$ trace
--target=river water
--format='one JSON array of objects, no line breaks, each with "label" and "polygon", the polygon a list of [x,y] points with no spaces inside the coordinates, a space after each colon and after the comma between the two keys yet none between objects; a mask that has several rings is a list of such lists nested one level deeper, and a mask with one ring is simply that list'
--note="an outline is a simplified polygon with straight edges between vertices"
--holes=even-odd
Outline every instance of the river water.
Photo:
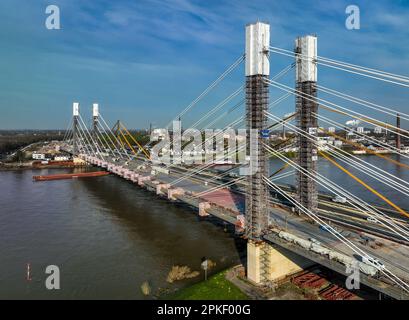
[{"label": "river water", "polygon": [[[187,208],[169,203],[123,179],[113,176],[84,179],[41,182],[32,182],[32,175],[71,172],[71,169],[55,170],[0,171],[0,299],[14,298],[29,299],[139,299],[147,298],[141,292],[141,283],[148,281],[154,294],[165,287],[173,289],[199,281],[203,276],[172,284],[166,283],[166,276],[173,265],[187,265],[193,270],[200,270],[201,257],[205,256],[216,262],[215,272],[240,262],[238,251],[244,245],[215,223],[202,221]],[[366,200],[382,203],[382,201],[327,162],[319,159],[319,169],[322,174]],[[372,179],[366,179],[374,188],[387,196],[399,206],[409,209],[408,198]],[[363,158],[374,165],[381,165],[384,170],[396,175],[403,180],[409,181],[408,170],[373,156]],[[56,265],[60,268],[61,290],[49,290],[44,286],[47,275],[44,271],[48,265]],[[277,160],[271,160],[271,172],[283,165]],[[26,280],[27,262],[31,267],[31,281]],[[279,182],[291,183],[294,179],[290,177]],[[406,159],[400,160],[407,163]]]},{"label": "river water", "polygon": [[[172,289],[198,281],[201,277],[171,285],[166,282],[167,275],[173,265],[187,265],[193,270],[200,270],[201,257],[205,256],[216,262],[215,272],[239,262],[237,242],[224,228],[198,219],[189,209],[160,200],[153,194],[115,176],[110,176],[86,179],[39,182],[32,182],[32,175],[71,171],[67,170],[33,170],[0,172],[0,299],[10,298],[37,299],[49,298],[54,299],[142,299],[141,284],[148,280],[154,294],[166,286]],[[45,286],[46,275],[45,270],[48,265],[56,265],[60,268],[61,290],[47,290]],[[32,281],[26,281],[27,262],[31,267]]]}]

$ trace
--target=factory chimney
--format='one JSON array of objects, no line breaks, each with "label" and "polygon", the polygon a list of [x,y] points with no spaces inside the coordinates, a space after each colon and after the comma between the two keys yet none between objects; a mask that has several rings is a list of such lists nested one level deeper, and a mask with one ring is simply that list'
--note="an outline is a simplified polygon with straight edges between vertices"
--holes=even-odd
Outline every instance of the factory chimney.
[{"label": "factory chimney", "polygon": [[400,115],[398,112],[397,116],[396,123],[397,130],[395,135],[396,147],[400,152],[401,146],[400,129]]}]

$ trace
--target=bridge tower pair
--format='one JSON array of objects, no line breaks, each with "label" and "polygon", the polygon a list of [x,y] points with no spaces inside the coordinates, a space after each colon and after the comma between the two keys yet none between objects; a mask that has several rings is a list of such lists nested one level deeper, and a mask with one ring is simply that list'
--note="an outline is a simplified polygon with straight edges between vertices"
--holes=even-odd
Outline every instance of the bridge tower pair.
[{"label": "bridge tower pair", "polygon": [[[79,103],[74,101],[73,106],[73,155],[77,155],[79,151],[79,141],[80,137],[79,130]],[[98,130],[99,116],[99,106],[96,102],[93,105],[93,128],[92,132],[94,140],[96,141],[97,134]]]},{"label": "bridge tower pair", "polygon": [[[246,87],[246,119],[248,133],[255,130],[258,134],[256,146],[251,145],[251,139],[247,139],[247,152],[251,154],[250,165],[254,170],[247,178],[246,207],[246,235],[248,239],[247,252],[247,278],[256,283],[264,283],[300,270],[305,264],[300,258],[288,252],[265,243],[262,238],[268,227],[269,210],[268,201],[269,191],[263,177],[269,177],[269,157],[262,143],[269,143],[266,138],[267,122],[266,112],[268,111],[269,99],[269,86],[267,82],[270,72],[269,52],[270,42],[270,29],[269,24],[258,22],[246,26],[246,61],[245,65]],[[317,112],[315,83],[317,78],[316,57],[316,37],[310,36],[296,38],[295,54],[296,60],[296,93],[301,94],[302,98],[296,97],[297,125],[299,129],[309,132],[313,140],[316,135],[317,121],[313,114]],[[299,165],[313,175],[316,171],[317,150],[314,142],[298,134],[297,139],[299,149],[297,159]],[[297,201],[307,208],[315,211],[317,207],[317,189],[314,181],[301,174],[297,174]]]}]

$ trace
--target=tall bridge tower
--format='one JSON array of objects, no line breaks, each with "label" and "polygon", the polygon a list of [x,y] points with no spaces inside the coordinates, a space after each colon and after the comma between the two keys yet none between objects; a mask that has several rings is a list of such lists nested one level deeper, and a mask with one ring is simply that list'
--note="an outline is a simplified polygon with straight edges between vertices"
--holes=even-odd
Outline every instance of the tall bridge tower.
[{"label": "tall bridge tower", "polygon": [[247,251],[247,278],[255,283],[263,283],[265,280],[265,274],[269,273],[267,256],[262,252],[266,246],[262,239],[263,233],[268,225],[268,191],[266,183],[263,180],[263,176],[269,176],[268,163],[268,157],[262,143],[262,130],[266,129],[267,123],[266,112],[268,108],[269,88],[265,80],[269,77],[270,70],[268,56],[268,51],[270,43],[270,28],[269,24],[258,22],[246,26],[246,43],[245,47],[246,57],[245,67],[246,85],[246,120],[249,139],[247,139],[247,153],[250,154],[250,167],[249,174],[247,178],[246,203],[245,216],[246,214],[246,234],[248,238]]},{"label": "tall bridge tower", "polygon": [[79,103],[75,102],[73,104],[73,154],[74,156],[78,155],[79,149],[79,128],[78,130],[79,122]]},{"label": "tall bridge tower", "polygon": [[265,131],[267,127],[267,119],[265,113],[268,109],[269,91],[268,85],[265,80],[269,77],[270,69],[268,54],[270,43],[270,26],[265,23],[258,22],[246,26],[246,62],[245,66],[246,84],[246,110],[247,130],[252,132],[247,142],[248,153],[250,154],[250,174],[247,178],[246,207],[246,234],[248,238],[247,249],[247,279],[254,283],[269,286],[275,281],[293,273],[298,272],[312,263],[272,244],[263,241],[263,237],[268,225],[269,208],[268,201],[268,186],[263,180],[263,176],[269,177],[268,155],[263,145],[264,138],[268,136]]},{"label": "tall bridge tower", "polygon": [[246,230],[248,239],[257,241],[261,239],[263,230],[267,227],[268,217],[267,198],[268,192],[267,187],[263,180],[263,176],[268,176],[268,159],[265,149],[262,145],[261,131],[267,127],[267,119],[265,113],[268,109],[269,87],[265,80],[269,76],[270,70],[268,56],[268,51],[270,43],[270,28],[269,24],[258,22],[246,26],[246,61],[245,65],[246,87],[246,114],[247,130],[250,134],[251,130],[257,134],[257,145],[252,145],[251,139],[247,139],[247,148],[250,155],[250,164],[251,172],[247,179],[246,206]]},{"label": "tall bridge tower", "polygon": [[97,140],[98,132],[99,114],[99,105],[96,103],[93,104],[93,110],[92,108],[93,114],[93,134],[95,142]]},{"label": "tall bridge tower", "polygon": [[[317,93],[316,85],[317,79],[317,37],[309,35],[296,38],[295,45],[296,71],[296,87],[297,93],[303,96],[296,95],[296,118],[297,126],[304,134],[298,134],[297,139],[298,150],[297,159],[298,164],[309,173],[315,176],[317,171],[317,146],[316,142],[317,138],[318,122],[315,115],[318,111],[318,105],[316,101]],[[301,205],[315,213],[318,206],[317,183],[301,171],[296,172],[297,200]]]}]

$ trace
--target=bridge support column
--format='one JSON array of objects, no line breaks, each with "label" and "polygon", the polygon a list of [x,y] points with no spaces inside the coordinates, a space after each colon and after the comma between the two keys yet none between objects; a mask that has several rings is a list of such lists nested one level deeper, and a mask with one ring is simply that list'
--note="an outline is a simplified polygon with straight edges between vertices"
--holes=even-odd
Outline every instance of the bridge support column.
[{"label": "bridge support column", "polygon": [[262,273],[261,262],[261,245],[263,245],[263,243],[258,243],[251,240],[249,240],[247,244],[247,279],[256,284],[258,284],[262,282],[261,273]]},{"label": "bridge support column", "polygon": [[78,156],[79,148],[79,126],[78,128],[79,120],[78,122],[79,116],[79,103],[75,102],[73,104],[73,155],[74,157]]},{"label": "bridge support column", "polygon": [[185,194],[185,190],[182,188],[178,188],[172,189],[168,188],[168,199],[171,200],[177,200],[176,196]]},{"label": "bridge support column", "polygon": [[263,176],[268,176],[268,159],[261,136],[261,131],[267,127],[267,119],[265,113],[268,108],[268,101],[269,89],[268,84],[264,81],[269,74],[269,61],[267,56],[270,40],[269,24],[258,22],[246,26],[246,65],[245,69],[246,81],[246,116],[248,136],[251,137],[250,133],[255,131],[257,135],[257,142],[256,146],[252,145],[251,138],[247,139],[247,149],[250,154],[250,165],[252,169],[247,178],[246,203],[246,234],[249,239],[254,240],[261,240],[262,234],[267,226],[268,215],[267,198],[268,191],[266,183],[263,180]]},{"label": "bridge support column", "polygon": [[261,242],[249,241],[247,248],[247,278],[253,283],[257,284],[269,282],[271,283],[278,282],[313,265],[313,262],[284,249],[266,242]]},{"label": "bridge support column", "polygon": [[139,174],[134,172],[131,174],[131,181],[135,183],[136,182],[137,184],[138,180]]},{"label": "bridge support column", "polygon": [[[317,56],[317,37],[309,35],[297,38],[295,44],[296,66],[296,89],[298,94],[302,94],[302,97],[296,96],[296,116],[297,126],[304,134],[298,134],[297,139],[298,150],[297,159],[298,165],[315,178],[317,170],[317,145],[316,141],[318,126],[318,122],[316,115],[318,112],[318,105],[316,101],[317,93],[316,85],[317,77],[317,66],[316,62]],[[297,200],[304,207],[313,212],[317,211],[318,204],[317,183],[303,172],[296,172]]]},{"label": "bridge support column", "polygon": [[170,184],[162,184],[164,183],[156,185],[156,193],[157,195],[161,195],[162,193],[162,188],[167,189],[170,187]]},{"label": "bridge support column", "polygon": [[211,205],[209,202],[200,202],[199,205],[199,216],[204,217],[209,216],[209,215],[206,210],[210,209]]},{"label": "bridge support column", "polygon": [[98,132],[99,113],[99,105],[96,103],[94,103],[93,106],[93,138],[95,142],[97,142]]},{"label": "bridge support column", "polygon": [[[246,235],[249,240],[247,247],[248,260],[247,263],[247,273],[249,280],[258,283],[262,282],[261,267],[260,243],[264,232],[268,225],[268,216],[269,212],[267,203],[268,195],[267,185],[264,181],[264,176],[269,176],[268,163],[268,157],[263,146],[262,131],[266,129],[267,125],[267,119],[265,113],[268,108],[269,87],[265,81],[270,72],[268,56],[268,51],[270,43],[270,29],[269,24],[258,22],[246,26],[246,64],[245,68],[246,82],[246,116],[248,136],[247,143],[247,153],[250,153],[250,163],[251,171],[247,178],[246,203],[245,213],[246,221]],[[257,144],[255,145],[250,141],[251,133],[255,131],[257,135]]]},{"label": "bridge support column", "polygon": [[144,185],[144,181],[148,181],[151,180],[151,176],[139,176],[138,179],[138,184],[139,186],[143,186]]}]

